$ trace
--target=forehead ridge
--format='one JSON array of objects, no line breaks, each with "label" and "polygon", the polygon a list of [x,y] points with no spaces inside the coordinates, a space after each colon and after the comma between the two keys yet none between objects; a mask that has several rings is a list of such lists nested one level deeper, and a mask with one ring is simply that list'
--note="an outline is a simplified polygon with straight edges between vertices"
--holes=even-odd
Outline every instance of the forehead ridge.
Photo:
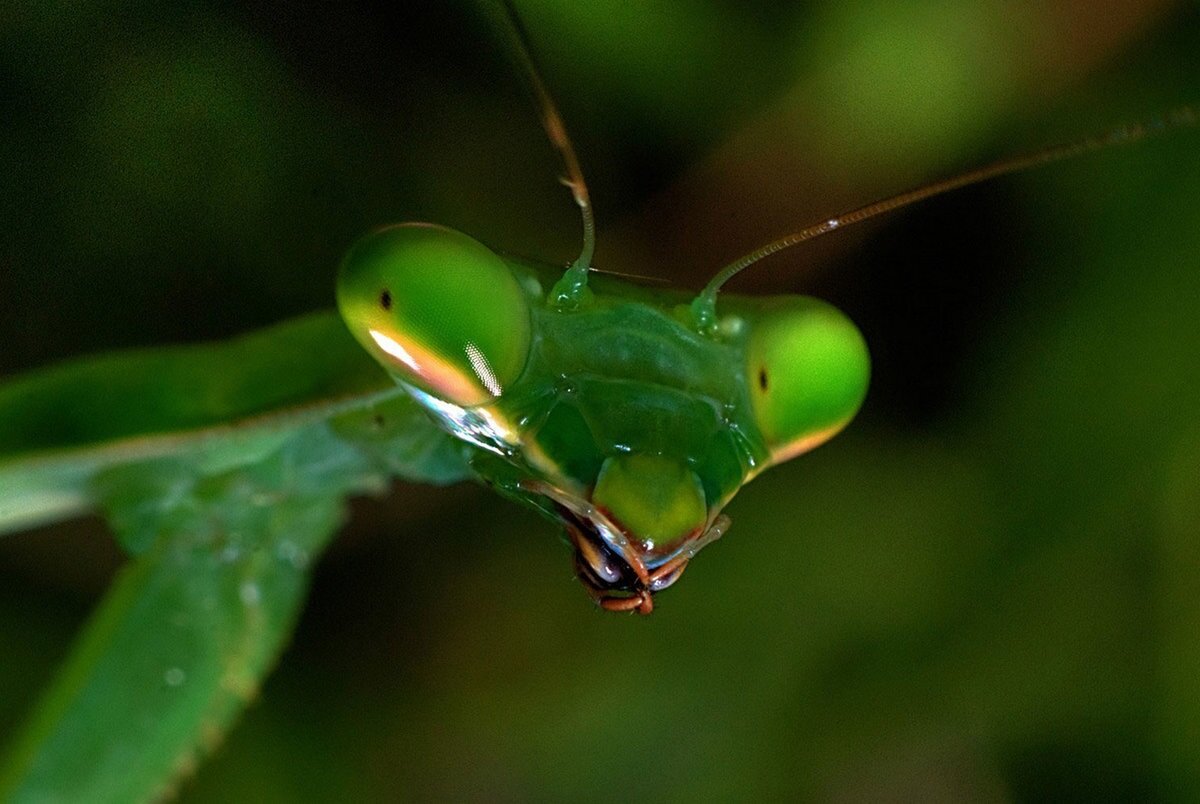
[{"label": "forehead ridge", "polygon": [[744,344],[719,341],[700,334],[675,315],[680,302],[667,293],[659,300],[628,296],[601,296],[578,310],[560,311],[540,300],[535,303],[533,343],[525,374],[497,404],[510,412],[510,418],[528,423],[524,432],[526,460],[543,469],[547,480],[569,478],[577,489],[593,487],[601,461],[614,455],[634,453],[665,456],[693,469],[702,478],[711,504],[723,503],[766,455],[753,426],[744,376]]}]

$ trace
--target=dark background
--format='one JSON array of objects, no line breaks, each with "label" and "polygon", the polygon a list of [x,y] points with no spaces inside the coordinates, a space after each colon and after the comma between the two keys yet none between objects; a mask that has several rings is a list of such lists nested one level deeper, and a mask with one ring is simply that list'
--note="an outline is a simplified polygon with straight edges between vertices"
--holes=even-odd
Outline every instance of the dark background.
[{"label": "dark background", "polygon": [[[834,442],[759,479],[731,504],[732,532],[698,559],[649,619],[601,615],[584,598],[553,528],[479,489],[396,487],[386,499],[355,501],[346,530],[322,563],[293,644],[242,723],[184,791],[185,800],[349,800],[472,796],[486,799],[799,796],[812,800],[1126,798],[1194,799],[1200,787],[1200,137],[1190,132],[968,189],[770,259],[733,283],[742,292],[810,292],[836,301],[862,326],[874,356],[874,384],[858,423]],[[332,304],[333,271],[350,241],[379,223],[419,219],[447,223],[501,249],[564,264],[576,253],[579,224],[504,35],[487,4],[88,3],[0,9],[0,375],[103,349],[224,337]],[[1152,116],[1200,97],[1200,13],[1194,3],[1142,2],[676,2],[645,4],[529,0],[519,3],[590,180],[601,228],[597,265],[699,286],[724,263],[792,227],[994,158]],[[89,519],[0,541],[0,738],[12,733],[121,560],[102,523]]]}]

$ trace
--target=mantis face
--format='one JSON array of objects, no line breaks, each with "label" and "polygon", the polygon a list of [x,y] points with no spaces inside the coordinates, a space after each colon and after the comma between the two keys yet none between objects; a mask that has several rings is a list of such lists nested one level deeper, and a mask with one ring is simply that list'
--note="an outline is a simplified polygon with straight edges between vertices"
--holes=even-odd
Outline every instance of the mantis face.
[{"label": "mantis face", "polygon": [[654,594],[672,585],[698,550],[724,534],[730,522],[721,512],[740,487],[760,472],[823,443],[851,421],[866,392],[870,364],[863,339],[852,323],[831,306],[810,298],[728,299],[713,329],[696,325],[681,294],[655,292],[599,276],[577,302],[565,306],[552,290],[554,276],[502,258],[466,235],[426,223],[384,227],[355,244],[343,263],[338,286],[339,307],[352,334],[469,452],[481,480],[561,522],[575,551],[576,573],[594,599],[606,609],[652,611]]},{"label": "mantis face", "polygon": [[1156,132],[1200,124],[1196,110],[1186,106],[1153,125],[1122,126],[1103,135],[1019,155],[853,209],[784,235],[723,267],[690,304],[683,294],[654,292],[590,274],[596,234],[588,187],[563,121],[538,72],[512,3],[504,3],[510,30],[550,142],[562,159],[562,178],[582,216],[583,240],[580,255],[560,278],[500,257],[466,235],[426,223],[383,228],[358,243],[343,263],[338,290],[339,307],[351,332],[470,453],[475,472],[496,489],[561,521],[574,548],[577,575],[605,609],[652,611],[654,594],[674,583],[696,551],[725,533],[730,521],[720,512],[740,487],[769,466],[788,460],[828,440],[849,422],[864,400],[870,362],[861,334],[847,318],[830,306],[811,298],[723,299],[718,310],[717,294],[728,279],[773,254],[913,203],[989,179],[1146,138]]}]

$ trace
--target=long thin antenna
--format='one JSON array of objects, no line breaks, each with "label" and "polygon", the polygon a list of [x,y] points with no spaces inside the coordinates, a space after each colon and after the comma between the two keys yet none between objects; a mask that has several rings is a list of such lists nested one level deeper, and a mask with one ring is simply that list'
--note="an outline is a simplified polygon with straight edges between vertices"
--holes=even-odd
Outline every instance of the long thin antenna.
[{"label": "long thin antenna", "polygon": [[541,76],[540,70],[533,56],[529,36],[512,0],[501,0],[515,41],[517,57],[526,73],[540,112],[543,126],[550,141],[561,157],[565,175],[561,177],[562,183],[569,188],[581,214],[583,226],[583,242],[581,252],[554,291],[562,299],[575,299],[585,286],[595,247],[595,223],[587,184],[570,138],[556,105]]},{"label": "long thin antenna", "polygon": [[1194,106],[1184,106],[1171,111],[1163,117],[1150,121],[1120,126],[1098,135],[1072,142],[1053,146],[1004,159],[971,171],[881,200],[825,220],[775,240],[741,257],[720,270],[705,287],[691,306],[697,323],[702,329],[710,329],[715,320],[715,302],[718,291],[731,278],[749,266],[767,257],[796,245],[926,199],[994,178],[1117,146],[1132,144],[1174,129],[1200,126],[1200,114]]}]

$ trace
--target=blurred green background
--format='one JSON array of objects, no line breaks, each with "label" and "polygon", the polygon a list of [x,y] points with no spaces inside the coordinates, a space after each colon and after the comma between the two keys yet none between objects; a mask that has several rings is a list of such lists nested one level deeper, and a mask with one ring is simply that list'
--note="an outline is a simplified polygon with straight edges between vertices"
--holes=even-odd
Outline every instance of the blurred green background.
[{"label": "blurred green background", "polygon": [[[836,301],[860,323],[875,356],[875,379],[863,414],[844,437],[756,481],[731,504],[732,532],[702,555],[647,619],[601,614],[585,600],[553,527],[475,487],[397,487],[384,499],[355,501],[346,530],[322,563],[294,642],[239,727],[182,791],[183,801],[611,798],[871,800],[1197,799],[1200,788],[1200,134],[1186,133],[965,190],[768,260],[734,285],[745,292],[810,292]],[[9,4],[0,10],[0,376],[90,351],[222,337],[332,304],[333,270],[354,237],[383,222],[426,218],[457,227],[500,249],[565,263],[577,249],[578,222],[526,90],[487,3],[440,2],[370,5],[89,0],[70,4]],[[698,286],[722,264],[787,229],[996,157],[1151,116],[1200,97],[1200,10],[1195,3],[976,2],[588,2],[525,0],[519,3],[592,185],[601,227],[597,265]],[[0,740],[13,733],[122,559],[100,520],[86,520],[0,540]]]}]

